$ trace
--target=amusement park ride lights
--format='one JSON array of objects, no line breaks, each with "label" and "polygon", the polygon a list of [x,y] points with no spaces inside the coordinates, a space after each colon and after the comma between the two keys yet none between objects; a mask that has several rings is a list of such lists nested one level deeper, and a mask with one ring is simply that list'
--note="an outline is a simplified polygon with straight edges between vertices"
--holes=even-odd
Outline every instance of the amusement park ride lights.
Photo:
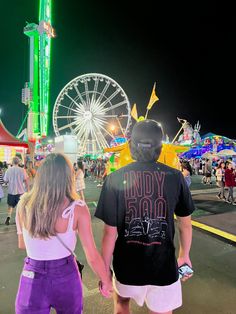
[{"label": "amusement park ride lights", "polygon": [[[88,73],[77,77],[70,81],[62,90],[59,94],[56,100],[53,111],[53,125],[55,133],[57,137],[70,135],[76,137],[80,145],[79,149],[81,153],[88,153],[95,154],[104,150],[109,150],[112,141],[116,142],[116,136],[120,135],[120,138],[126,138],[131,124],[131,115],[137,122],[146,119],[149,111],[155,102],[159,100],[155,92],[155,84],[154,84],[145,115],[138,118],[136,104],[131,111],[129,100],[125,92],[119,84],[113,79],[105,75],[97,73]],[[38,24],[28,22],[24,29],[24,34],[29,37],[30,49],[29,72],[29,81],[25,83],[25,87],[22,91],[22,102],[28,106],[27,121],[27,140],[35,147],[36,140],[44,138],[48,135],[49,105],[50,65],[50,52],[51,38],[56,36],[51,24],[51,0],[40,0],[39,15],[39,20]],[[183,148],[173,145],[165,145],[163,151],[162,157],[164,163],[172,163],[176,156],[177,151],[182,151]],[[131,157],[129,153],[128,143],[125,143],[116,149],[124,159],[120,158],[120,164],[129,162]],[[22,133],[20,128],[18,135]],[[110,125],[114,125],[112,130]]]},{"label": "amusement park ride lights", "polygon": [[[51,24],[51,0],[40,0],[39,15],[39,24],[31,23],[27,23],[24,29],[24,34],[29,37],[30,49],[29,72],[29,82],[25,82],[25,86],[22,92],[22,103],[28,106],[27,137],[28,141],[33,142],[40,138],[46,137],[48,133],[49,105],[49,95],[50,73],[50,48],[51,38],[56,36]],[[19,134],[21,130],[17,133]]]}]

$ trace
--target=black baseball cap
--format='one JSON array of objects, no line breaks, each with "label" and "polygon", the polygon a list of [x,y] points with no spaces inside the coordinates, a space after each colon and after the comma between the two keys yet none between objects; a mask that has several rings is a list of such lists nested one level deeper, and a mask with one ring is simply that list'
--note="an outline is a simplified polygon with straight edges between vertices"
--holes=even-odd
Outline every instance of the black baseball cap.
[{"label": "black baseball cap", "polygon": [[148,119],[136,123],[133,128],[131,135],[130,146],[132,158],[139,161],[156,161],[159,156],[161,152],[163,136],[163,131],[161,125],[155,120]]}]

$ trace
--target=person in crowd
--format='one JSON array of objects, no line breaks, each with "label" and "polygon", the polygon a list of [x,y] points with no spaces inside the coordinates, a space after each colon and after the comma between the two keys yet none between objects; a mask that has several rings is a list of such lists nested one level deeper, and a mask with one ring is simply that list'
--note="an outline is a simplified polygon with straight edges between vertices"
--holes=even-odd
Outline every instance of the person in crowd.
[{"label": "person in crowd", "polygon": [[233,157],[230,157],[226,160],[232,164],[232,169],[235,170],[235,162],[233,161]]},{"label": "person in crowd", "polygon": [[97,160],[96,161],[96,166],[94,172],[95,178],[95,182],[94,180],[95,184],[97,181],[98,183],[101,178],[100,176],[101,172],[101,160],[99,159]]},{"label": "person in crowd", "polygon": [[3,164],[3,168],[4,174],[8,168],[8,165],[6,161],[4,161]]},{"label": "person in crowd", "polygon": [[88,160],[86,159],[83,160],[84,174],[84,178],[87,178],[88,176]]},{"label": "person in crowd", "polygon": [[[3,161],[2,164],[2,171],[3,177],[3,179],[6,171],[7,171],[8,167],[8,165],[6,161]],[[1,185],[3,186],[7,186],[7,183],[5,182]]]},{"label": "person in crowd", "polygon": [[[114,313],[130,313],[129,306],[130,299],[134,299],[141,307],[145,302],[151,313],[169,313],[182,305],[181,286],[179,278],[177,265],[181,266],[186,263],[191,267],[190,252],[192,235],[191,214],[194,210],[194,204],[188,187],[181,172],[156,161],[161,153],[163,136],[162,128],[156,121],[147,119],[136,123],[132,131],[130,144],[131,154],[134,162],[108,175],[103,185],[96,211],[95,216],[105,222],[102,244],[102,255],[109,275],[111,262],[113,255],[113,268],[114,272],[113,283],[115,292],[114,297]],[[176,216],[180,233],[178,262],[176,261],[174,243],[174,212]],[[188,279],[190,275],[183,279]]]},{"label": "person in crowd", "polygon": [[83,307],[81,278],[73,252],[75,248],[78,234],[88,262],[93,271],[101,279],[100,291],[106,298],[112,294],[112,283],[106,271],[103,260],[96,248],[92,232],[90,213],[86,203],[78,198],[75,187],[75,182],[72,163],[62,154],[51,153],[45,158],[37,172],[33,188],[22,196],[17,208],[16,218],[19,248],[26,249],[27,255],[21,275],[15,305],[15,314],[50,313],[51,306],[59,313],[81,314]]},{"label": "person in crowd", "polygon": [[83,163],[82,161],[78,161],[77,164],[77,170],[75,174],[76,182],[76,189],[78,193],[79,194],[81,199],[84,200],[85,198],[84,193],[85,187],[84,174],[84,170]]},{"label": "person in crowd", "polygon": [[216,170],[215,177],[216,175],[216,183],[219,188],[220,188],[218,193],[217,196],[219,199],[223,199],[226,200],[225,195],[225,189],[224,191],[225,183],[225,164],[224,162],[220,162]]},{"label": "person in crowd", "polygon": [[34,167],[33,162],[29,160],[28,162],[27,160],[26,167],[26,172],[28,176],[28,188],[31,189],[33,185],[35,174],[36,176],[36,171]]},{"label": "person in crowd", "polygon": [[216,176],[216,169],[218,168],[219,164],[219,160],[213,159],[212,162],[212,174],[215,178]]},{"label": "person in crowd", "polygon": [[185,160],[181,164],[181,170],[185,180],[188,186],[189,188],[191,184],[192,168],[189,162]]},{"label": "person in crowd", "polygon": [[2,187],[4,184],[3,175],[4,177],[3,168],[3,164],[0,160],[0,203],[1,201],[1,200],[4,196],[4,192]]},{"label": "person in crowd", "polygon": [[197,175],[199,175],[200,162],[198,158],[195,158],[194,161],[193,166],[194,170],[194,174]]},{"label": "person in crowd", "polygon": [[90,164],[90,176],[92,180],[95,180],[96,177],[95,176],[96,163],[93,159]]},{"label": "person in crowd", "polygon": [[106,165],[105,161],[101,161],[101,164],[100,175],[99,175],[97,187],[102,187],[104,180],[105,179],[103,179],[106,174]]},{"label": "person in crowd", "polygon": [[231,162],[228,162],[226,167],[225,174],[225,187],[226,187],[228,192],[226,196],[226,202],[232,204],[232,205],[236,205],[236,202],[234,202],[233,189],[236,184],[235,183],[235,172],[233,168],[233,166]]},{"label": "person in crowd", "polygon": [[203,183],[206,184],[212,184],[211,178],[212,174],[212,164],[211,160],[207,159],[206,158],[204,169],[204,176]]},{"label": "person in crowd", "polygon": [[15,208],[20,199],[21,195],[25,193],[25,191],[28,191],[28,177],[24,168],[19,167],[20,161],[18,157],[14,157],[12,161],[12,167],[8,168],[5,173],[4,177],[4,181],[9,184],[8,185],[8,194],[7,198],[8,210],[8,214],[5,223],[7,225],[11,224],[10,223],[11,217],[13,209]]},{"label": "person in crowd", "polygon": [[74,172],[76,173],[77,169],[78,171],[77,162],[74,162],[73,165]]}]

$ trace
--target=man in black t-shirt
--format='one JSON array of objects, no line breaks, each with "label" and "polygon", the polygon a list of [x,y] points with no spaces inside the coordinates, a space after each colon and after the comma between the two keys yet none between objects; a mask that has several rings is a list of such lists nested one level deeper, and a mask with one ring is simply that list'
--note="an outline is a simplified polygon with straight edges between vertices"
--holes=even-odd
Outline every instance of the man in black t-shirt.
[{"label": "man in black t-shirt", "polygon": [[[108,175],[104,183],[96,211],[95,216],[103,220],[105,224],[102,246],[102,253],[108,272],[110,268],[113,255],[113,260],[115,299],[114,303],[115,309],[114,313],[129,313],[129,302],[130,298],[134,299],[141,307],[145,301],[151,313],[172,313],[172,310],[181,306],[182,302],[181,286],[178,273],[178,267],[186,263],[192,267],[189,255],[192,237],[191,214],[194,210],[194,206],[189,189],[181,172],[156,161],[161,153],[163,133],[159,124],[153,120],[146,120],[137,123],[134,127],[131,136],[130,146],[132,157],[136,161]],[[174,214],[176,214],[180,233],[178,262],[175,257],[174,236]]]}]

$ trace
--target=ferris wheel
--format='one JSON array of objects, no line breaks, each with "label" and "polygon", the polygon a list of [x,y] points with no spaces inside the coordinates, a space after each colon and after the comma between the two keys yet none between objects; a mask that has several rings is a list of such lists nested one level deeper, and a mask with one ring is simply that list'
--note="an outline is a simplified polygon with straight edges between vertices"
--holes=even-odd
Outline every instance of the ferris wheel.
[{"label": "ferris wheel", "polygon": [[114,80],[109,77],[102,74],[90,73],[76,77],[63,88],[57,98],[54,106],[53,115],[53,125],[56,136],[67,134],[77,135],[79,145],[79,153],[84,154],[95,154],[102,151],[103,148],[110,147],[111,141],[120,136],[125,137],[131,122],[130,109],[130,104],[127,96],[119,84]]}]

